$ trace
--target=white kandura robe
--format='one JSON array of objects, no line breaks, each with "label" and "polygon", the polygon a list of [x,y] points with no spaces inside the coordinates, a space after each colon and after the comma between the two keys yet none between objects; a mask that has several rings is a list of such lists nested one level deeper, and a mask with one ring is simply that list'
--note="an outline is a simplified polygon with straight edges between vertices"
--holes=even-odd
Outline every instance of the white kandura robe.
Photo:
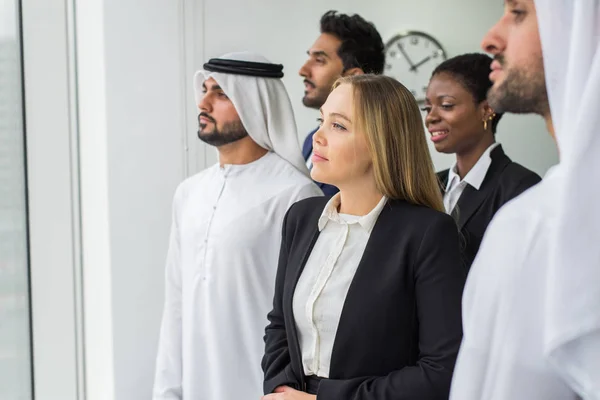
[{"label": "white kandura robe", "polygon": [[153,399],[218,400],[259,399],[262,394],[263,375],[260,363],[264,352],[263,334],[268,321],[266,315],[271,309],[284,214],[294,202],[309,197],[322,195],[320,189],[305,175],[274,153],[270,152],[259,160],[245,165],[214,166],[184,181],[176,191],[173,209],[173,223],[166,272],[166,299],[161,331]]},{"label": "white kandura robe", "polygon": [[464,336],[453,378],[451,400],[600,400],[600,209],[597,202],[600,197],[600,112],[600,0],[535,0],[552,121],[560,155],[560,163],[547,173],[543,181],[506,205],[498,212],[489,226],[468,278],[463,299]]},{"label": "white kandura robe", "polygon": [[[453,377],[450,400],[574,400],[579,398],[573,388],[563,377],[562,372],[551,363],[546,354],[548,315],[545,311],[550,293],[545,283],[553,278],[548,268],[552,257],[553,235],[557,222],[556,186],[562,172],[555,166],[547,174],[543,181],[500,209],[489,226],[468,278],[463,297],[463,319],[464,335]],[[590,395],[584,399],[600,399],[600,339],[595,345],[586,348],[580,371],[565,364],[561,366],[579,376],[582,392]],[[589,309],[590,318],[600,311]],[[570,301],[577,302],[575,295]]]}]

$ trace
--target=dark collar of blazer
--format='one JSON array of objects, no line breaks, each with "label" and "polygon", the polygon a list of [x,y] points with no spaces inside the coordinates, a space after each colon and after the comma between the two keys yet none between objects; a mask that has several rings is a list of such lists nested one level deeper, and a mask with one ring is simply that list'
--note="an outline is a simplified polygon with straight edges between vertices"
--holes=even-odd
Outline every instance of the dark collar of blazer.
[{"label": "dark collar of blazer", "polygon": [[[457,224],[461,230],[464,226],[475,213],[484,201],[492,192],[494,188],[493,183],[496,179],[512,161],[505,153],[501,145],[499,145],[490,152],[491,163],[479,190],[476,189],[470,185],[467,185],[457,203],[458,217]],[[444,193],[448,182],[449,169],[438,173],[442,193]]]}]

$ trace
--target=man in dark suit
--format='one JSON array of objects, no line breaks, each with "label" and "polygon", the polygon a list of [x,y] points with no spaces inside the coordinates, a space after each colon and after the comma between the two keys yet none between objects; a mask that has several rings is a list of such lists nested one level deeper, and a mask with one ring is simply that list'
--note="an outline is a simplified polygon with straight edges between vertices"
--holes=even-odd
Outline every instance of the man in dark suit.
[{"label": "man in dark suit", "polygon": [[[305,92],[302,103],[307,107],[319,110],[327,98],[335,81],[340,77],[366,73],[381,74],[384,68],[384,45],[380,35],[373,24],[366,21],[358,15],[339,14],[335,11],[327,11],[320,20],[320,35],[308,51],[308,58],[298,73],[304,78]],[[312,138],[318,128],[310,132],[303,145],[303,155],[310,170],[312,166]],[[333,186],[317,182],[325,195],[333,195],[339,190]]]}]

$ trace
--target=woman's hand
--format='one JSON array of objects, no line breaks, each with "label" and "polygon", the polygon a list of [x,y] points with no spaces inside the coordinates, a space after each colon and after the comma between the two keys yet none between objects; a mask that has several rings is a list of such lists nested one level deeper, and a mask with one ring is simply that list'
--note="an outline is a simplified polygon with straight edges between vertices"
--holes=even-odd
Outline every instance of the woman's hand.
[{"label": "woman's hand", "polygon": [[316,400],[317,396],[308,394],[291,388],[287,386],[281,386],[275,389],[275,393],[269,394],[262,397],[261,400]]}]

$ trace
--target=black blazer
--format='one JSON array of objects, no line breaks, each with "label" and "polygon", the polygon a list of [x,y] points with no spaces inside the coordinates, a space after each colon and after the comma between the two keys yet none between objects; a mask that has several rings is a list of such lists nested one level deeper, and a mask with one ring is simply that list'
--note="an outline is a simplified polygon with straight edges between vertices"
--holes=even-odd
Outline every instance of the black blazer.
[{"label": "black blazer", "polygon": [[[486,228],[500,207],[526,190],[541,181],[540,177],[534,172],[512,161],[504,152],[501,145],[493,149],[490,155],[492,162],[479,190],[467,184],[452,213],[458,225],[461,233],[461,250],[463,262],[468,270],[471,266],[478,251]],[[448,182],[449,169],[437,173],[441,186],[443,194]]]},{"label": "black blazer", "polygon": [[[458,230],[454,221],[446,214],[402,201],[388,201],[374,227],[346,297],[333,347],[329,378],[321,382],[317,396],[319,400],[361,400],[448,399],[453,370],[462,336],[461,317],[461,297],[466,275],[460,261]],[[299,341],[292,306],[295,288],[310,253],[319,235],[317,222],[329,198],[320,197],[303,200],[291,206],[284,220],[283,233],[275,290],[273,310],[268,314],[269,324],[266,329],[265,340],[266,347],[262,365],[265,374],[264,391],[268,393],[283,384],[303,391],[305,384]]]}]

